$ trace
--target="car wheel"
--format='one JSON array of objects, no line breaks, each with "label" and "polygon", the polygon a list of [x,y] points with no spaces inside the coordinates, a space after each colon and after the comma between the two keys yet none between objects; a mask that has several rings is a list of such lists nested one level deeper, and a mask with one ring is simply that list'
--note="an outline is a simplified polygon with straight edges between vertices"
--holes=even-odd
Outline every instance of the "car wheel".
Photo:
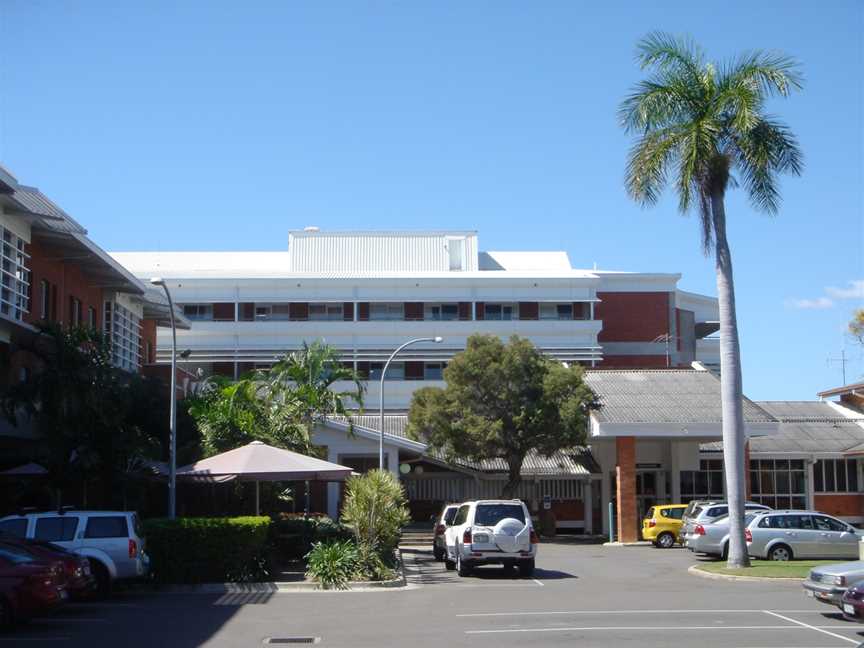
[{"label": "car wheel", "polygon": [[728,549],[729,545],[727,541],[722,547],[720,556],[721,560],[727,560],[728,558]]},{"label": "car wheel", "polygon": [[793,556],[792,550],[787,545],[779,544],[771,548],[768,554],[768,559],[772,561],[787,561],[792,560]]},{"label": "car wheel", "polygon": [[455,561],[450,560],[449,555],[445,552],[444,560],[445,568],[446,570],[451,571],[455,569],[456,565]]},{"label": "car wheel", "polygon": [[434,560],[439,562],[444,560],[445,556],[445,551],[437,547],[433,547],[433,554]]},{"label": "car wheel", "polygon": [[673,547],[675,543],[675,537],[671,533],[665,532],[660,534],[656,541],[656,546],[660,548],[667,549]]},{"label": "car wheel", "polygon": [[5,630],[11,628],[14,623],[14,617],[11,604],[6,599],[0,599],[0,630]]},{"label": "car wheel", "polygon": [[460,554],[457,554],[456,564],[456,568],[457,572],[460,577],[466,577],[470,575],[472,571],[471,566],[463,560]]},{"label": "car wheel", "polygon": [[90,559],[91,569],[95,577],[96,581],[95,597],[98,599],[104,599],[109,597],[111,593],[112,585],[110,574],[106,566],[98,560]]},{"label": "car wheel", "polygon": [[535,560],[533,559],[528,560],[520,561],[518,567],[520,576],[525,577],[532,577],[535,567]]}]

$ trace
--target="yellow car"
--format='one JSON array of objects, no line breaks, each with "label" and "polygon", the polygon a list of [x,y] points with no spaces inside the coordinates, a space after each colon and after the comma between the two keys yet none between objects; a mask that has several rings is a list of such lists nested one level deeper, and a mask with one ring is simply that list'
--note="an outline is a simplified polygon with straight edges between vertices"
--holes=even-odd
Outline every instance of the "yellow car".
[{"label": "yellow car", "polygon": [[682,526],[682,517],[687,505],[683,504],[667,504],[651,507],[648,511],[642,525],[642,535],[644,540],[652,541],[657,548],[672,548],[676,542],[680,542],[679,533]]}]

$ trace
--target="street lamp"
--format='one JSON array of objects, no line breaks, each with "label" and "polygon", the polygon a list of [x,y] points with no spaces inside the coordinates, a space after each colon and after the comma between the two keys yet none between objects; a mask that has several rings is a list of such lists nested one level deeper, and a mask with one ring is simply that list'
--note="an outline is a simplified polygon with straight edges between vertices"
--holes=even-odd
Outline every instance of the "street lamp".
[{"label": "street lamp", "polygon": [[440,335],[434,337],[418,338],[410,340],[398,347],[389,357],[382,370],[380,381],[380,391],[379,395],[380,399],[379,418],[380,427],[379,444],[379,469],[384,470],[384,382],[387,369],[392,361],[398,353],[410,345],[423,342],[441,343],[443,339]]},{"label": "street lamp", "polygon": [[168,299],[170,321],[172,334],[171,357],[170,398],[169,443],[169,488],[168,517],[173,520],[176,516],[176,363],[177,353],[176,330],[173,302],[168,286],[162,278],[155,277],[150,280],[151,285],[162,287]]}]

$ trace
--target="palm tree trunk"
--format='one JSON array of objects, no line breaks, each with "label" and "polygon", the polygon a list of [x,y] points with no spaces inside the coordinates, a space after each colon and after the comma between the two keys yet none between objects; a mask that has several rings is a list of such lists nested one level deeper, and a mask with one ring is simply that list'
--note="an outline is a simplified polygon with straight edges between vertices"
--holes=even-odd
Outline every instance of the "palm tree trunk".
[{"label": "palm tree trunk", "polygon": [[745,437],[742,398],[742,379],[731,255],[726,235],[724,191],[718,190],[712,193],[711,202],[716,249],[715,254],[716,273],[719,305],[722,429],[727,500],[728,500],[730,529],[727,563],[728,568],[750,567],[750,563],[745,541],[743,524],[746,490],[744,458],[745,454]]}]

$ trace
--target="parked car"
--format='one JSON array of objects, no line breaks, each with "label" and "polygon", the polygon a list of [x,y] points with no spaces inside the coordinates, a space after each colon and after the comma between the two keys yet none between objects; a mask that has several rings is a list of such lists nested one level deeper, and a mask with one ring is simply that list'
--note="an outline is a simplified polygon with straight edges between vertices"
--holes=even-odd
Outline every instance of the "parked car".
[{"label": "parked car", "polygon": [[5,628],[16,622],[48,612],[62,603],[68,596],[65,586],[65,575],[61,563],[35,559],[33,556],[17,549],[4,546],[0,548],[0,628]]},{"label": "parked car", "polygon": [[446,545],[444,535],[447,527],[451,525],[459,508],[459,504],[447,504],[442,509],[433,519],[435,524],[433,532],[433,556],[436,561],[443,561],[446,555]]},{"label": "parked car", "polygon": [[149,559],[146,553],[143,528],[136,513],[120,511],[60,511],[29,513],[0,518],[0,533],[50,542],[87,558],[96,579],[98,595],[106,596],[110,591],[115,581],[143,578],[149,574]]},{"label": "parked car", "polygon": [[835,606],[841,607],[843,595],[852,586],[864,582],[864,561],[855,561],[816,567],[810,571],[809,576],[802,584],[807,595],[823,603]]},{"label": "parked car", "polygon": [[62,564],[66,579],[66,585],[70,598],[76,599],[85,598],[95,591],[97,583],[91,569],[90,563],[87,558],[46,541],[36,540],[31,540],[0,534],[0,547],[6,547],[19,550],[29,554],[37,560],[58,562]]},{"label": "parked car", "polygon": [[[692,532],[685,537],[685,546],[691,551],[695,553],[719,557],[723,559],[727,558],[729,538],[729,516],[725,515],[705,524],[696,524]],[[763,511],[754,511],[745,515],[744,522],[745,527],[758,515]]]},{"label": "parked car", "polygon": [[861,539],[862,532],[849,524],[831,516],[815,511],[787,510],[789,511],[774,511],[754,518],[748,525],[745,531],[749,555],[755,558],[783,561],[791,560],[795,558],[830,559],[834,558],[856,559],[859,554],[858,544]]},{"label": "parked car", "polygon": [[510,570],[517,565],[521,576],[530,576],[534,571],[539,537],[534,529],[530,514],[524,503],[519,500],[481,500],[461,504],[451,525],[445,530],[446,551],[445,564],[448,569],[456,569],[460,577],[469,575],[475,566],[487,564],[499,564]]},{"label": "parked car", "polygon": [[[712,522],[717,519],[728,515],[728,503],[724,501],[700,501],[696,500],[689,503],[682,517],[682,527],[678,536],[685,540],[684,544],[686,545],[686,537],[693,533],[697,524],[704,524]],[[772,510],[767,506],[752,502],[745,502],[745,512],[765,510]]]},{"label": "parked car", "polygon": [[841,608],[843,612],[844,618],[856,621],[860,623],[864,622],[864,585],[858,584],[848,588],[841,598]]},{"label": "parked car", "polygon": [[689,505],[683,504],[667,504],[665,505],[658,505],[650,508],[643,519],[642,532],[643,540],[652,541],[657,548],[672,548],[679,539],[679,533],[682,526],[682,516]]}]

